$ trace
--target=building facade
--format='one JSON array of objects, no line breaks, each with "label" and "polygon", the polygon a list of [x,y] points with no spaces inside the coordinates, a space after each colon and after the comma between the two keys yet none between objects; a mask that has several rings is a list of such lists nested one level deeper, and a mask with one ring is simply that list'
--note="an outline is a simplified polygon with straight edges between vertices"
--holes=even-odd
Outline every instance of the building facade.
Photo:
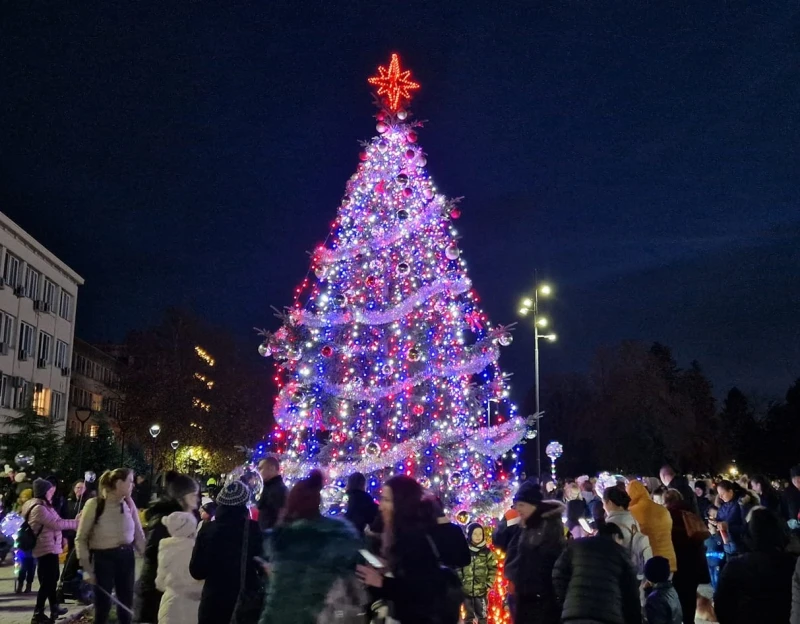
[{"label": "building facade", "polygon": [[85,282],[80,276],[4,214],[0,212],[0,433],[8,432],[7,422],[18,410],[31,404],[40,416],[52,419],[61,435],[65,432],[68,400],[70,394],[71,360],[78,289]]},{"label": "building facade", "polygon": [[67,423],[67,430],[79,433],[81,428],[80,416],[84,418],[84,434],[95,437],[98,429],[98,418],[101,413],[107,418],[111,427],[115,428],[120,417],[124,398],[120,384],[120,367],[124,365],[117,346],[95,346],[76,337],[74,344],[71,369],[71,385]]}]

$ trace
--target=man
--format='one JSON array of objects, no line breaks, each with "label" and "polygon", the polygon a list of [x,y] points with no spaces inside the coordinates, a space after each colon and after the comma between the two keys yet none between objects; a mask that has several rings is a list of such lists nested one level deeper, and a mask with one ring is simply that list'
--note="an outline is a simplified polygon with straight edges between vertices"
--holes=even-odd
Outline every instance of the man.
[{"label": "man", "polygon": [[287,490],[280,473],[280,463],[275,457],[266,457],[259,462],[258,470],[263,480],[263,487],[261,497],[258,503],[258,522],[262,532],[271,529],[276,525],[280,513],[286,502]]},{"label": "man", "polygon": [[378,507],[373,498],[365,491],[366,487],[366,479],[364,475],[358,471],[349,476],[346,489],[347,501],[347,509],[344,517],[352,523],[362,536],[364,534],[365,528],[373,523],[378,513]]},{"label": "man", "polygon": [[790,472],[791,482],[784,491],[781,503],[781,513],[783,517],[788,523],[790,528],[794,531],[800,528],[798,524],[798,514],[800,514],[800,465],[793,466]]},{"label": "man", "polygon": [[151,500],[151,488],[145,476],[140,474],[136,476],[136,481],[133,492],[132,498],[138,510],[144,510],[149,507]]},{"label": "man", "polygon": [[596,537],[573,540],[556,562],[553,572],[553,583],[557,598],[562,607],[561,622],[566,624],[570,622],[620,624],[642,624],[641,610],[637,577],[631,564],[629,552],[623,545],[625,539],[622,530],[617,524],[609,523],[598,526]]},{"label": "man", "polygon": [[678,490],[683,497],[683,501],[689,506],[689,510],[698,516],[702,517],[699,507],[696,494],[690,485],[686,477],[678,475],[672,466],[668,465],[664,465],[660,471],[660,478],[665,487]]}]

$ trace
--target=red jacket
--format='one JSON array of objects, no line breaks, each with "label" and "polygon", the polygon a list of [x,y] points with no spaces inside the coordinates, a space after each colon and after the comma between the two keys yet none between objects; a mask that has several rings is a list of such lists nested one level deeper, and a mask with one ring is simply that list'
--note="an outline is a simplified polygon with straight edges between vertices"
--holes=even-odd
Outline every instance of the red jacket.
[{"label": "red jacket", "polygon": [[54,554],[59,555],[62,551],[62,530],[77,530],[78,520],[66,520],[61,518],[56,511],[45,500],[33,498],[23,505],[21,512],[22,517],[27,520],[33,531],[38,537],[32,553],[34,557],[41,557],[48,554]]}]

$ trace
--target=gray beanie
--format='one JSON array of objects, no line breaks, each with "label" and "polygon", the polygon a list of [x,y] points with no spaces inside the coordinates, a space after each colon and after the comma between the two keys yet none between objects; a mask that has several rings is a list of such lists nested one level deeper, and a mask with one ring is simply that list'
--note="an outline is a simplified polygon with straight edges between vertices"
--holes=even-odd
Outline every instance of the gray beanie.
[{"label": "gray beanie", "polygon": [[250,498],[250,491],[245,484],[237,480],[226,485],[218,495],[216,501],[218,505],[235,507],[238,506],[245,506],[248,502]]},{"label": "gray beanie", "polygon": [[33,491],[33,497],[39,499],[46,499],[47,492],[54,487],[52,483],[46,480],[41,478],[37,478],[33,483],[32,487]]}]

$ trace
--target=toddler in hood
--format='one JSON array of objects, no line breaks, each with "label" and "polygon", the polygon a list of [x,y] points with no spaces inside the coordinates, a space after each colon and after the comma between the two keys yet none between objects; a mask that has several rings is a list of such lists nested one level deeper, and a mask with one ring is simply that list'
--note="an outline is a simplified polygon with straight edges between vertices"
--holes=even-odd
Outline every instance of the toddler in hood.
[{"label": "toddler in hood", "polygon": [[189,572],[189,565],[195,542],[198,521],[192,512],[174,512],[162,519],[162,523],[168,531],[170,536],[161,540],[159,546],[156,588],[164,593],[160,603],[158,614],[158,624],[196,624],[198,620],[198,613],[203,582],[193,579]]}]

